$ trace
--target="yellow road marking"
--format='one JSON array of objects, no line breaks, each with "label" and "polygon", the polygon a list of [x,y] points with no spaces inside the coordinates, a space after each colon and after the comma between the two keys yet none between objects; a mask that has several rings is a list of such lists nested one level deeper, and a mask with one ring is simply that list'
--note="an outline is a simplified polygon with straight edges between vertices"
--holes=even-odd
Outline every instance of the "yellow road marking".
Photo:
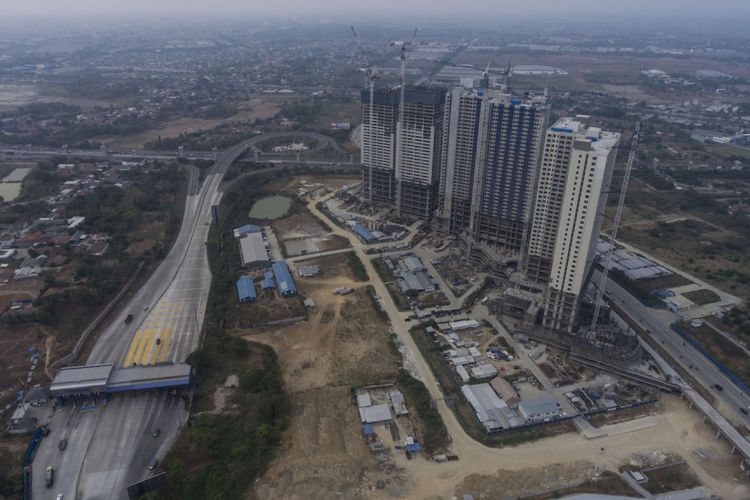
[{"label": "yellow road marking", "polygon": [[140,359],[139,365],[145,365],[150,364],[151,353],[153,352],[155,346],[156,340],[159,336],[158,331],[159,333],[159,328],[154,329],[154,335],[150,336],[148,342]]},{"label": "yellow road marking", "polygon": [[154,330],[152,329],[147,329],[145,334],[142,339],[142,340],[139,344],[137,351],[136,350],[135,361],[134,359],[135,364],[139,364],[141,357],[145,347],[149,342],[151,337],[153,336]]},{"label": "yellow road marking", "polygon": [[135,351],[135,349],[141,338],[145,330],[139,329],[136,333],[131,343],[124,362],[124,367],[128,367],[132,363],[132,359]]},{"label": "yellow road marking", "polygon": [[166,338],[162,340],[161,347],[157,360],[159,362],[165,362],[168,351],[168,348],[171,341],[174,330],[174,327],[170,327],[167,331]]}]

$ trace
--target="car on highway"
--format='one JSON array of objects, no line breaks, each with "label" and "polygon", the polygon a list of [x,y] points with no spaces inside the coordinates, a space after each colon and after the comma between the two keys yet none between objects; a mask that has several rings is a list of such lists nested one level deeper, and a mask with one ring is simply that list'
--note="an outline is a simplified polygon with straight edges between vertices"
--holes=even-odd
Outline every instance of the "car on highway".
[{"label": "car on highway", "polygon": [[63,500],[63,494],[61,493],[57,495],[56,500]]},{"label": "car on highway", "polygon": [[155,469],[158,465],[158,463],[159,463],[157,459],[153,459],[149,464],[148,466],[148,470],[151,471]]},{"label": "car on highway", "polygon": [[740,410],[743,414],[748,415],[749,413],[748,409],[744,407],[740,407]]},{"label": "car on highway", "polygon": [[714,388],[719,391],[723,391],[723,386],[719,384],[714,384]]},{"label": "car on highway", "polygon": [[153,432],[153,437],[156,438],[160,435],[160,428],[155,428],[155,430]]},{"label": "car on highway", "polygon": [[61,451],[65,450],[67,446],[67,439],[64,438],[59,441],[58,448]]},{"label": "car on highway", "polygon": [[133,318],[133,314],[128,314],[124,321],[125,324],[129,324],[132,322]]},{"label": "car on highway", "polygon": [[45,470],[45,483],[47,488],[49,488],[53,485],[54,479],[54,469],[50,464]]}]

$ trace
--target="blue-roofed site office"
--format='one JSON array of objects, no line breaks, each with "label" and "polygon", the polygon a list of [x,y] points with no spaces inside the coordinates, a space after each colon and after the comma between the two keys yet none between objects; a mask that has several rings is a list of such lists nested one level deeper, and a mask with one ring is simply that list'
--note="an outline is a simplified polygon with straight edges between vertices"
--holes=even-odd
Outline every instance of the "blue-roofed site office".
[{"label": "blue-roofed site office", "polygon": [[256,300],[257,296],[253,280],[250,276],[242,275],[238,280],[236,284],[238,299],[240,303],[252,302]]},{"label": "blue-roofed site office", "polygon": [[50,395],[56,398],[61,403],[70,398],[76,399],[81,397],[100,396],[106,397],[111,394],[121,392],[166,389],[188,389],[191,384],[191,376],[192,370],[189,364],[182,363],[168,363],[158,365],[138,366],[114,369],[112,364],[81,366],[62,368],[55,377],[50,387]]},{"label": "blue-roofed site office", "polygon": [[235,238],[239,238],[247,234],[258,233],[262,232],[262,228],[260,226],[252,224],[246,224],[239,227],[233,229],[233,234]]},{"label": "blue-roofed site office", "polygon": [[277,285],[278,290],[282,296],[291,296],[297,293],[296,285],[295,284],[286,262],[282,261],[272,263],[272,269]]},{"label": "blue-roofed site office", "polygon": [[267,271],[264,273],[264,277],[261,283],[261,287],[263,291],[273,290],[275,288],[274,275],[272,271]]},{"label": "blue-roofed site office", "polygon": [[369,230],[360,224],[357,223],[352,226],[352,229],[356,236],[361,239],[365,243],[371,243],[376,241],[377,239]]}]

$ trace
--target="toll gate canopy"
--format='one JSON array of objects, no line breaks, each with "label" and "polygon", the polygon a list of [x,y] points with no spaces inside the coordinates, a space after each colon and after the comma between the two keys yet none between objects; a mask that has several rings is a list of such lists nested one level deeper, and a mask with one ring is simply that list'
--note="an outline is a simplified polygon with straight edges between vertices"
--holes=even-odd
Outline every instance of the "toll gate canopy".
[{"label": "toll gate canopy", "polygon": [[183,363],[171,363],[151,366],[138,366],[114,369],[112,364],[71,367],[62,369],[54,379],[50,388],[50,394],[55,397],[104,393],[115,393],[119,392],[184,387],[189,385],[191,380],[191,366]]}]

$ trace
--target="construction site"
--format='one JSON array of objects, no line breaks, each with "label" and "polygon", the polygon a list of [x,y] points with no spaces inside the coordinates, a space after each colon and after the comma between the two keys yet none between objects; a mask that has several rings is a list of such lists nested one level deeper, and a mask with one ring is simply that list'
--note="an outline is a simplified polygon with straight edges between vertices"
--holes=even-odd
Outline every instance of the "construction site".
[{"label": "construction site", "polygon": [[[332,490],[345,497],[402,498],[445,497],[446,492],[496,498],[492,492],[502,484],[503,498],[509,494],[522,498],[543,498],[557,491],[600,491],[625,494],[636,494],[620,474],[633,457],[655,453],[677,457],[696,483],[732,496],[747,490],[745,479],[727,443],[717,439],[698,414],[676,398],[596,369],[571,363],[563,352],[518,332],[512,335],[483,305],[476,304],[474,313],[437,313],[446,306],[428,309],[435,316],[423,318],[419,335],[440,345],[438,360],[458,383],[456,393],[445,392],[446,402],[437,404],[452,440],[442,453],[426,454],[419,448],[421,423],[405,397],[406,414],[397,414],[401,399],[394,394],[399,365],[416,372],[423,351],[393,332],[406,327],[413,310],[399,312],[374,266],[375,260],[363,260],[369,279],[360,281],[339,255],[311,255],[291,263],[298,293],[314,303],[305,321],[288,325],[268,326],[250,331],[238,329],[233,333],[271,346],[277,352],[293,408],[293,416],[280,454],[253,490],[258,497],[328,498]],[[501,401],[521,419],[535,420],[533,429],[549,426],[554,432],[519,432],[526,423],[500,438],[513,447],[480,448],[475,435],[463,426],[468,418],[483,429],[476,411],[459,387],[487,385],[492,394],[479,387],[477,403]],[[354,253],[366,258],[365,244],[343,227],[335,226],[332,232],[349,238]],[[546,416],[538,409],[545,397],[554,401],[555,415]],[[308,201],[311,213],[325,224],[331,224],[315,206],[319,198]],[[444,391],[448,387],[427,357],[428,373],[434,373]],[[590,413],[590,423],[573,424],[578,413]],[[472,364],[453,365],[452,358],[473,357]],[[464,383],[455,367],[463,365],[470,379]],[[491,415],[504,413],[498,408],[479,408]],[[435,274],[437,287],[447,287],[439,272]],[[570,427],[557,428],[559,420],[571,422]],[[333,293],[341,289],[352,290],[347,294]],[[492,440],[495,434],[480,432]]]}]

